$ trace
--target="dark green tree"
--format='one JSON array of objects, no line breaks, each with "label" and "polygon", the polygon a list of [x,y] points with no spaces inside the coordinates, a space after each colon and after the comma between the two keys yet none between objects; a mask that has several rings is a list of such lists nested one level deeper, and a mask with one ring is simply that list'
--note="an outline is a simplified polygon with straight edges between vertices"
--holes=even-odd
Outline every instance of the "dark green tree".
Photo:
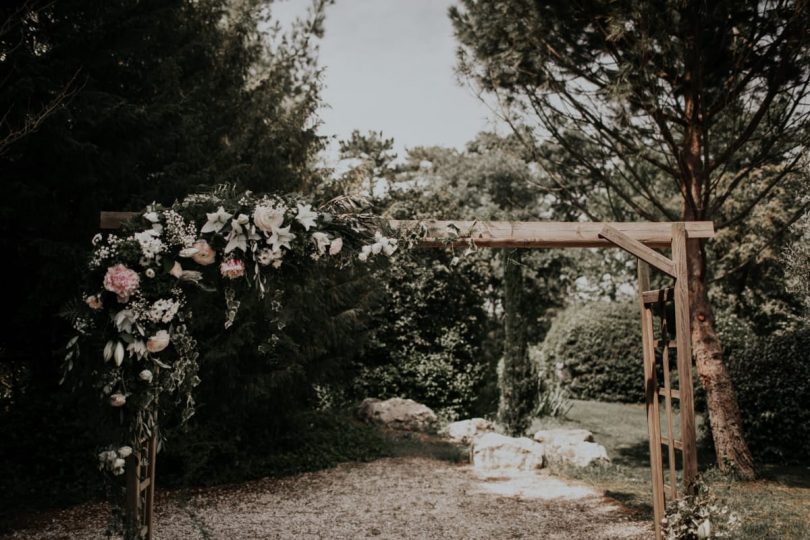
[{"label": "dark green tree", "polygon": [[[804,171],[810,80],[810,7],[803,1],[787,0],[760,2],[717,1],[606,2],[552,2],[464,0],[449,12],[460,42],[460,70],[503,105],[509,123],[525,122],[534,133],[527,138],[525,126],[517,130],[545,176],[546,190],[566,199],[593,220],[625,215],[648,220],[715,220],[718,230],[744,223],[752,210],[772,197],[775,188]],[[699,375],[706,392],[718,464],[725,470],[735,469],[749,479],[755,475],[754,464],[744,438],[735,394],[725,366],[708,297],[709,274],[704,247],[698,242],[689,242],[690,271],[695,278],[690,293],[693,341]],[[743,192],[745,202],[732,211],[727,202]],[[766,181],[751,182],[761,174]]]}]

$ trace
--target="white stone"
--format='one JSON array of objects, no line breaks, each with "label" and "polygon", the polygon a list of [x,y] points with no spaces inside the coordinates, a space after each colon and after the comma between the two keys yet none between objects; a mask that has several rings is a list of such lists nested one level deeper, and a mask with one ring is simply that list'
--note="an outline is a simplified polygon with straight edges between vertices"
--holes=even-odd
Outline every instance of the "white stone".
[{"label": "white stone", "polygon": [[586,467],[595,463],[606,463],[610,461],[605,447],[594,442],[592,433],[583,429],[561,429],[541,430],[534,434],[534,439],[545,446],[547,458],[551,461],[561,462],[579,467]]},{"label": "white stone", "polygon": [[542,445],[526,437],[515,438],[495,433],[485,433],[474,438],[471,452],[473,468],[477,471],[529,471],[542,468],[544,464],[544,449]]},{"label": "white stone", "polygon": [[410,399],[392,398],[384,401],[372,398],[365,398],[358,409],[358,415],[361,419],[395,429],[413,431],[431,431],[435,429],[438,419],[434,412],[426,406]]},{"label": "white stone", "polygon": [[482,418],[474,418],[455,422],[449,424],[442,430],[442,434],[446,436],[455,442],[466,444],[471,443],[474,437],[482,433],[495,431],[495,425],[492,423]]},{"label": "white stone", "polygon": [[589,431],[584,429],[557,428],[555,429],[550,429],[537,431],[534,436],[534,440],[545,444],[561,446],[559,445],[572,444],[582,442],[594,442],[593,434]]}]

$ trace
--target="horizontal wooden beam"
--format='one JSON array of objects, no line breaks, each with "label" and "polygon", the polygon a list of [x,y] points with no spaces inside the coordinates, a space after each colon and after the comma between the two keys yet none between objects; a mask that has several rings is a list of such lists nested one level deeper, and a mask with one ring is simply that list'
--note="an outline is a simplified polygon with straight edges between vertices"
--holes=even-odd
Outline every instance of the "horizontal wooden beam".
[{"label": "horizontal wooden beam", "polygon": [[[636,241],[650,247],[670,247],[672,239],[672,222],[517,222],[495,221],[438,221],[434,220],[414,221],[393,221],[389,223],[395,229],[403,231],[424,231],[422,244],[427,246],[462,245],[472,242],[480,247],[511,248],[609,247],[615,244],[600,236],[605,226],[609,226]],[[714,237],[714,227],[712,222],[684,222],[689,238],[705,239]]]},{"label": "horizontal wooden beam", "polygon": [[[672,222],[563,222],[451,221],[429,220],[389,220],[390,227],[403,233],[414,232],[422,235],[421,245],[428,247],[437,247],[449,245],[462,246],[471,242],[481,247],[508,248],[611,247],[612,243],[599,236],[606,224],[635,240],[651,247],[669,247],[672,239]],[[133,212],[100,212],[100,225],[101,229],[114,229],[137,214]],[[714,237],[713,222],[684,222],[689,238],[705,239]]]}]

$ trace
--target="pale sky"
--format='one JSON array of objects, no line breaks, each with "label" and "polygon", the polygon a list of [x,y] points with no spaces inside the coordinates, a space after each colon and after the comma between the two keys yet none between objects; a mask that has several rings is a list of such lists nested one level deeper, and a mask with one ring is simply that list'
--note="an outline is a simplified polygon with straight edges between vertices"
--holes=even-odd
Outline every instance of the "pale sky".
[{"label": "pale sky", "polygon": [[[393,137],[401,158],[404,148],[422,145],[437,145],[461,148],[481,130],[493,128],[492,114],[467,88],[458,85],[454,71],[456,46],[447,12],[451,0],[339,0],[327,9],[324,38],[320,44],[320,64],[326,68],[323,101],[329,106],[321,111],[321,134],[346,138],[353,129],[383,131],[386,137]],[[284,22],[306,11],[310,0],[288,0],[275,2],[272,7],[274,17]]]}]

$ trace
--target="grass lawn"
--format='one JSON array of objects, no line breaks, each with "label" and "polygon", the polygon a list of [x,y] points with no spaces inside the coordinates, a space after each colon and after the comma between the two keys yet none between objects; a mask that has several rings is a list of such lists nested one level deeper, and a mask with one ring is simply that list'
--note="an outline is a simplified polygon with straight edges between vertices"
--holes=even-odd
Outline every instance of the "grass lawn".
[{"label": "grass lawn", "polygon": [[[647,518],[652,519],[650,472],[645,410],[644,405],[574,401],[565,419],[536,419],[532,426],[532,432],[543,428],[560,426],[585,428],[593,433],[596,441],[606,447],[612,462],[609,466],[585,469],[559,468],[556,473],[588,482]],[[704,453],[699,456],[699,463],[712,492],[741,517],[743,524],[740,538],[785,540],[810,538],[810,466],[789,466],[761,465],[763,479],[755,482],[741,482],[728,479],[712,468],[713,457]]]}]

